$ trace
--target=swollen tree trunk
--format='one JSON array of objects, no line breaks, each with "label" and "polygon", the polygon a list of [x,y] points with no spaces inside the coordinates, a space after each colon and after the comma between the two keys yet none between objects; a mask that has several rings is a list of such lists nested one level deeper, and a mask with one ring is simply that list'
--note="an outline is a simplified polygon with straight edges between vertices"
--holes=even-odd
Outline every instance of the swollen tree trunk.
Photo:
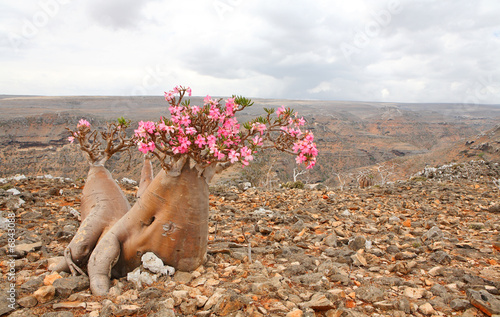
[{"label": "swollen tree trunk", "polygon": [[[127,210],[131,208],[124,194],[114,179],[111,174],[103,164],[95,164],[90,167],[84,187],[82,191],[80,210],[81,219],[82,223],[88,215],[97,208],[101,206],[111,207],[110,213],[114,214],[117,210],[119,218],[124,214],[123,209]],[[117,215],[103,215],[104,217],[114,219]]]},{"label": "swollen tree trunk", "polygon": [[141,264],[141,256],[145,253],[151,251],[161,258],[165,264],[172,266],[181,271],[192,271],[202,264],[206,254],[208,235],[208,222],[209,198],[208,181],[215,170],[213,166],[201,171],[196,167],[184,162],[179,162],[177,170],[165,173],[162,169],[128,213],[117,222],[98,243],[89,260],[88,267],[91,291],[96,295],[105,295],[109,289],[111,276],[120,277],[133,270]]},{"label": "swollen tree trunk", "polygon": [[70,271],[74,275],[78,273],[85,274],[80,267],[84,267],[91,253],[101,236],[105,233],[130,209],[130,205],[124,194],[107,169],[101,164],[95,164],[90,167],[85,185],[82,191],[81,205],[80,211],[82,222],[77,232],[65,250],[63,259],[51,269],[58,271]]},{"label": "swollen tree trunk", "polygon": [[152,163],[149,155],[146,154],[144,157],[144,161],[142,170],[141,171],[141,177],[139,187],[137,192],[136,197],[139,198],[142,196],[146,189],[153,180],[154,177]]}]

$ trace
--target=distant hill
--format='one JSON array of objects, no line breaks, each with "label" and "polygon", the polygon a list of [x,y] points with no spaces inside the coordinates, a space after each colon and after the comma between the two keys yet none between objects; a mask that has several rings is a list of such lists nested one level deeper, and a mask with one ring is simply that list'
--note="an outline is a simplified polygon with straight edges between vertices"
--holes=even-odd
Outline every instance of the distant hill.
[{"label": "distant hill", "polygon": [[[331,101],[254,99],[255,105],[238,115],[241,122],[263,114],[262,107],[290,106],[307,119],[307,128],[314,132],[320,153],[316,169],[298,177],[308,183],[325,182],[331,185],[337,183],[332,173],[347,172],[355,173],[384,162],[397,162],[399,167],[393,177],[404,177],[428,164],[479,157],[497,160],[496,154],[487,145],[483,149],[474,147],[484,143],[490,144],[493,149],[499,148],[495,132],[491,140],[481,139],[478,135],[486,136],[497,130],[500,122],[500,105],[416,104]],[[83,116],[95,125],[103,125],[105,121],[124,116],[136,122],[140,120],[155,120],[168,113],[166,103],[162,97],[77,97],[0,96],[0,165],[0,177],[21,173],[29,175],[50,173],[54,176],[82,177],[86,175],[87,165],[84,156],[68,144],[66,126],[74,126]],[[292,157],[269,153],[264,160],[256,161],[254,167],[241,171],[237,167],[230,171],[233,176],[252,179],[251,174],[267,173],[267,177],[271,174],[280,181],[292,180],[295,165]],[[141,154],[134,150],[130,156],[122,153],[122,159],[109,162],[115,176],[137,178],[140,170]],[[202,97],[192,97],[191,104],[202,104]],[[130,170],[125,159],[130,159]]]},{"label": "distant hill", "polygon": [[472,160],[484,160],[492,162],[500,163],[500,123],[492,129],[471,137],[457,141],[453,143],[444,145],[424,154],[400,159],[395,161],[399,166],[399,175],[406,171],[406,175],[414,174],[426,166],[435,167],[450,163],[461,163],[468,162]]}]

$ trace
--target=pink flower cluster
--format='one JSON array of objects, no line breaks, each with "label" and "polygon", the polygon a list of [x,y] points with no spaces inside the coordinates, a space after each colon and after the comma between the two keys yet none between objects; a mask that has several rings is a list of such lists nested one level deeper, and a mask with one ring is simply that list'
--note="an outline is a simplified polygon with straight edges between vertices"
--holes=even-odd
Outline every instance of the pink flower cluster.
[{"label": "pink flower cluster", "polygon": [[189,97],[190,95],[191,97],[192,93],[191,88],[187,87],[188,88],[184,88],[180,86],[175,86],[174,89],[168,92],[165,92],[165,100],[168,102],[170,102],[174,100],[176,94],[187,93]]},{"label": "pink flower cluster", "polygon": [[74,139],[79,136],[81,132],[85,133],[89,131],[88,129],[90,129],[90,124],[87,120],[83,119],[80,119],[77,125],[77,129],[80,131],[73,132],[71,136],[68,137],[68,141],[71,143],[72,143],[76,140]]},{"label": "pink flower cluster", "polygon": [[145,143],[141,141],[140,141],[137,143],[139,151],[143,152],[145,154],[149,152],[153,152],[154,151],[156,147],[154,142],[150,141],[147,143]]},{"label": "pink flower cluster", "polygon": [[305,164],[307,169],[310,169],[314,167],[316,163],[316,159],[318,152],[314,139],[313,133],[309,131],[302,132],[301,127],[305,125],[305,121],[302,117],[298,117],[298,113],[294,113],[292,118],[289,110],[288,110],[283,106],[276,111],[278,118],[288,119],[288,125],[281,127],[281,131],[298,140],[293,145],[293,152],[297,154],[296,161],[297,164]]},{"label": "pink flower cluster", "polygon": [[314,137],[311,132],[307,131],[304,138],[293,144],[293,149],[294,153],[297,153],[296,161],[298,165],[299,164],[303,163],[307,164],[307,169],[310,169],[314,167],[316,163],[316,156],[318,155],[318,151],[314,142]]},{"label": "pink flower cluster", "polygon": [[77,127],[78,128],[85,127],[90,128],[90,124],[87,120],[83,119],[81,119],[78,124]]},{"label": "pink flower cluster", "polygon": [[[188,102],[180,102],[185,93],[191,96],[191,89],[178,86],[165,94],[165,98],[169,104],[170,119],[162,118],[159,122],[141,121],[135,132],[138,147],[141,152],[145,153],[158,151],[168,156],[187,155],[201,162],[208,163],[217,161],[222,162],[240,162],[244,166],[248,165],[257,149],[263,146],[266,139],[266,134],[271,132],[265,122],[253,122],[246,133],[242,130],[235,116],[236,111],[240,110],[242,106],[235,102],[235,98],[228,98],[223,105],[217,100],[208,95],[204,99],[203,107],[192,105]],[[299,127],[305,124],[304,119],[290,116],[291,111],[281,107],[276,113],[283,129],[279,131],[297,141],[294,145],[293,150],[297,155],[297,162],[306,164],[308,168],[312,168],[315,163],[317,152],[311,132],[302,133]]]}]

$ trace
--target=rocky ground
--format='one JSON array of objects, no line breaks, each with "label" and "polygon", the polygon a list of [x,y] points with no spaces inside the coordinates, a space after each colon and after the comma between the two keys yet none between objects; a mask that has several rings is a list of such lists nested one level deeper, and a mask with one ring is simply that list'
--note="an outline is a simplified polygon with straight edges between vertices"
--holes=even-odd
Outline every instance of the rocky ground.
[{"label": "rocky ground", "polygon": [[[253,189],[215,188],[210,197],[209,249],[206,263],[194,272],[176,272],[172,275],[155,274],[142,267],[142,286],[126,277],[114,281],[109,296],[95,297],[90,293],[88,278],[50,272],[47,267],[52,257],[61,255],[79,226],[77,210],[83,182],[56,178],[30,178],[4,179],[0,186],[0,217],[1,275],[0,313],[15,316],[349,316],[491,316],[500,313],[500,186],[493,181],[500,179],[500,168],[497,164],[475,163],[430,170],[407,181],[346,191],[329,190],[317,191],[296,189],[265,191]],[[124,183],[123,187],[132,203],[136,187]],[[9,307],[11,295],[16,294],[14,311]],[[9,241],[9,228],[13,228],[15,241]]]}]

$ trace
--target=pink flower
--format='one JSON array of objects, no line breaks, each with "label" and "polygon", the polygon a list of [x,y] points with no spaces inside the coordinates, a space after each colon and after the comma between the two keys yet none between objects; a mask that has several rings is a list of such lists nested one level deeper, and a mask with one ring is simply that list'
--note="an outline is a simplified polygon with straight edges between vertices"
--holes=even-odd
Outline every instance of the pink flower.
[{"label": "pink flower", "polygon": [[204,105],[206,105],[212,102],[212,100],[210,96],[208,94],[204,99]]},{"label": "pink flower", "polygon": [[187,86],[186,91],[188,94],[188,96],[191,96],[192,95],[192,91],[190,87],[188,87]]},{"label": "pink flower", "polygon": [[71,143],[73,143],[75,138],[74,136],[70,136],[69,138],[68,136],[68,141]]},{"label": "pink flower", "polygon": [[153,134],[155,132],[156,128],[156,127],[155,123],[151,121],[146,121],[148,122],[144,122],[143,125],[144,129],[150,134]]},{"label": "pink flower", "polygon": [[309,142],[309,143],[314,141],[314,135],[308,131],[305,136],[304,139],[305,141]]},{"label": "pink flower", "polygon": [[219,127],[217,133],[219,137],[226,137],[226,138],[230,135],[230,131],[229,131],[226,129],[222,127]]},{"label": "pink flower", "polygon": [[299,118],[296,119],[296,124],[297,126],[301,126],[305,125],[305,121],[303,117]]},{"label": "pink flower", "polygon": [[203,146],[207,144],[206,140],[205,139],[202,135],[198,134],[200,135],[197,135],[197,139],[195,140],[195,144],[198,145],[199,148],[203,148]]},{"label": "pink flower", "polygon": [[197,114],[200,110],[200,107],[196,106],[192,106],[191,109],[191,110],[193,114]]},{"label": "pink flower", "polygon": [[147,134],[154,134],[154,133],[156,129],[155,123],[151,121],[145,121],[147,122],[141,121],[140,121],[138,125],[139,125],[138,129],[137,129],[134,131],[136,136],[142,138],[148,137],[147,136]]},{"label": "pink flower", "polygon": [[262,146],[263,144],[263,139],[258,135],[254,135],[256,136],[252,139],[252,143],[256,146]]},{"label": "pink flower", "polygon": [[316,162],[316,159],[314,159],[310,161],[306,168],[307,169],[311,169],[315,166]]},{"label": "pink flower", "polygon": [[181,147],[180,146],[178,147],[174,146],[173,148],[172,146],[172,150],[174,154],[184,153],[181,151],[183,151]]},{"label": "pink flower", "polygon": [[90,128],[90,124],[87,120],[83,119],[81,119],[78,124],[77,127],[78,128],[82,127],[86,127]]},{"label": "pink flower", "polygon": [[227,118],[226,116],[224,123],[223,122],[223,127],[229,131],[231,131],[232,134],[237,134],[239,131],[240,124],[239,126],[238,121],[236,118]]},{"label": "pink flower", "polygon": [[209,112],[209,116],[208,117],[214,120],[219,120],[220,116],[220,112],[219,108],[218,108],[214,105],[213,104],[210,108]]},{"label": "pink flower", "polygon": [[182,108],[183,107],[177,106],[171,106],[170,105],[169,110],[172,116],[179,116],[181,114]]},{"label": "pink flower", "polygon": [[139,151],[140,151],[145,154],[149,152],[153,152],[154,151],[156,147],[154,142],[151,141],[148,143],[147,144],[141,141],[139,141],[138,144]]},{"label": "pink flower", "polygon": [[216,160],[221,160],[225,158],[225,154],[224,154],[217,149],[214,149],[214,154],[213,152],[214,156],[218,159]]},{"label": "pink flower", "polygon": [[158,125],[158,130],[168,132],[166,133],[171,133],[175,131],[175,128],[173,126],[167,125],[163,122],[160,122]]},{"label": "pink flower", "polygon": [[214,135],[209,135],[207,138],[207,143],[210,147],[215,146],[216,142],[216,138],[217,139]]},{"label": "pink flower", "polygon": [[184,146],[185,145],[179,145],[181,146],[173,147],[172,146],[173,153],[176,154],[183,154],[188,152],[188,147]]},{"label": "pink flower", "polygon": [[283,105],[276,111],[276,115],[280,116],[282,114],[286,112],[286,110],[284,106]]},{"label": "pink flower", "polygon": [[[190,145],[191,145],[191,142],[187,137],[183,136],[179,136],[178,139],[179,144],[181,144],[178,147],[174,148],[174,153],[178,153],[187,153]],[[176,152],[177,149],[177,152]]]},{"label": "pink flower", "polygon": [[229,158],[231,163],[233,163],[239,160],[238,158],[240,155],[240,153],[238,153],[234,150],[233,149],[229,152],[228,157]]},{"label": "pink flower", "polygon": [[259,131],[261,135],[262,135],[267,128],[267,126],[265,124],[256,122],[252,124],[251,132],[258,131]]},{"label": "pink flower", "polygon": [[296,137],[301,135],[302,133],[303,132],[299,129],[289,129],[288,132],[292,137]]},{"label": "pink flower", "polygon": [[244,159],[243,163],[246,162],[247,162],[247,164],[245,164],[243,165],[248,165],[248,164],[248,160],[249,161],[253,160],[252,152],[248,147],[244,146],[244,147],[240,149],[240,153],[242,158],[244,158]]},{"label": "pink flower", "polygon": [[190,117],[187,115],[183,116],[182,116],[179,121],[179,124],[186,126],[190,126],[189,125],[191,122]]},{"label": "pink flower", "polygon": [[225,111],[227,116],[233,116],[234,114],[234,106],[235,108],[234,98],[229,98],[226,100],[225,107],[226,107]]},{"label": "pink flower", "polygon": [[165,100],[167,101],[171,101],[174,97],[174,93],[175,93],[174,91],[170,91],[168,92],[164,92],[165,96]]},{"label": "pink flower", "polygon": [[300,164],[306,161],[307,159],[301,152],[296,158],[296,163],[299,164]]},{"label": "pink flower", "polygon": [[188,127],[188,129],[187,127],[185,133],[189,135],[192,135],[197,133],[196,129],[192,127]]}]

